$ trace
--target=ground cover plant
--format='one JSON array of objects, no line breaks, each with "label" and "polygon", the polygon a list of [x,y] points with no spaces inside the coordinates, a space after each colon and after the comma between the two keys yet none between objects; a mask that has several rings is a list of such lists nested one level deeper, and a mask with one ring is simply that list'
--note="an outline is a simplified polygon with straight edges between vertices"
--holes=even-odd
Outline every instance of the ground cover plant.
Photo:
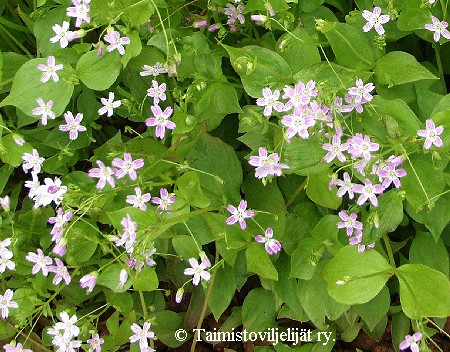
[{"label": "ground cover plant", "polygon": [[450,351],[450,286],[449,277],[450,215],[450,96],[447,92],[450,57],[447,0],[292,0],[35,0],[27,2],[13,0],[0,3],[0,206],[0,343],[5,351],[315,351]]}]

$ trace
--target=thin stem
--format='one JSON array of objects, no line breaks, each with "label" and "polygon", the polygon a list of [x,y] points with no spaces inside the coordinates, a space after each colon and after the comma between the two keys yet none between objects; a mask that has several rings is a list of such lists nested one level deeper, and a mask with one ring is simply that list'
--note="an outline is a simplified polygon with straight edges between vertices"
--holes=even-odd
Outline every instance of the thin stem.
[{"label": "thin stem", "polygon": [[[191,347],[191,352],[195,352],[196,343],[198,339],[198,335],[205,317],[207,309],[213,286],[217,271],[217,267],[216,269],[213,273],[212,277],[208,286],[208,288],[205,299],[196,329]],[[216,248],[215,261],[215,267],[218,262],[219,260],[219,252]]]},{"label": "thin stem", "polygon": [[447,92],[444,74],[441,58],[440,51],[440,45],[436,43],[433,45],[435,51],[437,64],[439,72],[441,82],[444,90],[444,94]]},{"label": "thin stem", "polygon": [[392,248],[390,242],[390,240],[387,234],[386,233],[383,237],[383,239],[387,252],[389,260],[390,263],[393,268],[395,268],[395,260],[393,254]]},{"label": "thin stem", "polygon": [[427,204],[430,204],[430,200],[422,183],[414,167],[409,158],[405,149],[402,144],[400,144],[405,156],[409,163],[414,174],[418,181],[419,185],[421,188],[427,200]]},{"label": "thin stem", "polygon": [[307,184],[308,178],[305,178],[305,179],[297,188],[294,192],[291,197],[286,204],[286,208],[290,208],[288,207],[294,202],[296,198],[305,187]]},{"label": "thin stem", "polygon": [[[18,334],[27,339],[25,340],[28,341],[40,349],[47,352],[52,352],[51,350],[42,345],[43,344],[39,342],[30,337],[27,337],[27,335],[21,331],[19,331]],[[13,324],[8,321],[7,320],[7,324],[11,327],[17,330],[17,329]]]},{"label": "thin stem", "polygon": [[0,24],[0,30],[6,34],[24,53],[31,59],[35,58],[34,57],[22,44],[19,40],[18,40],[4,27]]},{"label": "thin stem", "polygon": [[11,78],[0,83],[0,87],[2,87],[11,83],[14,81],[14,77]]},{"label": "thin stem", "polygon": [[189,227],[184,220],[183,223],[188,231],[191,237],[195,243],[197,248],[200,254],[201,250],[201,249],[197,241]]}]

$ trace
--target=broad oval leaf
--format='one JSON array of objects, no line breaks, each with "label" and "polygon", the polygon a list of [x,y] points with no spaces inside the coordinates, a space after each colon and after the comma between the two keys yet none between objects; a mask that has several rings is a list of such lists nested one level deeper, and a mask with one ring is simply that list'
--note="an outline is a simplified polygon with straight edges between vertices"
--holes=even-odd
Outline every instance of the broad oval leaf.
[{"label": "broad oval leaf", "polygon": [[393,275],[394,270],[391,266],[381,254],[374,250],[368,250],[360,254],[355,246],[346,246],[337,251],[335,255],[327,264],[323,272],[324,279],[327,283],[328,292],[336,301],[352,305],[366,303],[376,296],[384,286],[389,278]]},{"label": "broad oval leaf", "polygon": [[120,73],[122,66],[120,59],[120,54],[116,51],[104,54],[105,55],[99,57],[96,51],[89,51],[80,58],[77,64],[76,68],[79,74],[81,80],[88,88],[101,91],[109,88],[116,80]]},{"label": "broad oval leaf", "polygon": [[395,270],[400,283],[400,300],[404,312],[410,319],[420,319],[426,317],[446,317],[450,316],[450,283],[447,277],[441,272],[421,264],[405,264]]},{"label": "broad oval leaf", "polygon": [[254,288],[246,297],[242,306],[242,322],[245,329],[249,332],[261,332],[273,326],[275,323],[276,312],[275,307],[275,299],[272,292],[261,288]]},{"label": "broad oval leaf", "polygon": [[292,83],[291,71],[289,66],[283,58],[278,54],[268,49],[257,46],[251,45],[241,48],[235,48],[228,46],[224,46],[230,56],[231,64],[241,78],[244,88],[249,95],[256,98],[262,96],[262,89],[269,86],[276,89],[281,89],[284,85]]}]

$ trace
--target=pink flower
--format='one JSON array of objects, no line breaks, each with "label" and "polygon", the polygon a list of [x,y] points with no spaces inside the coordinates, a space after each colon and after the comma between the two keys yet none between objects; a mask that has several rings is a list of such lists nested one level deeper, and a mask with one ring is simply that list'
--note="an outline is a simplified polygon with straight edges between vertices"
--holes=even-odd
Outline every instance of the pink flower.
[{"label": "pink flower", "polygon": [[431,16],[432,22],[431,24],[425,24],[425,29],[429,30],[430,31],[434,31],[434,33],[433,37],[435,42],[438,42],[440,39],[441,34],[445,39],[450,39],[450,33],[447,29],[448,25],[448,23],[444,21],[439,21],[439,19],[434,16]]},{"label": "pink flower", "polygon": [[169,118],[174,110],[170,107],[167,107],[163,112],[158,104],[151,106],[151,110],[154,116],[153,118],[148,118],[145,123],[148,127],[152,127],[156,126],[155,135],[158,138],[163,139],[165,135],[165,128],[172,130],[176,127],[175,123],[169,120]]},{"label": "pink flower", "polygon": [[124,160],[117,158],[113,159],[112,165],[120,169],[115,172],[115,176],[120,179],[121,178],[128,174],[131,180],[137,180],[137,175],[136,170],[142,168],[144,165],[144,159],[137,159],[133,161],[130,153],[124,153]]},{"label": "pink flower", "polygon": [[309,138],[308,128],[314,126],[315,122],[314,118],[306,114],[306,110],[294,108],[293,115],[285,115],[282,119],[280,123],[288,128],[285,133],[287,139],[289,140],[297,134],[303,139]]},{"label": "pink flower", "polygon": [[121,224],[123,226],[124,232],[121,237],[115,241],[116,246],[120,246],[125,245],[125,248],[128,253],[132,253],[134,249],[133,246],[136,240],[136,237],[137,223],[132,220],[131,216],[128,214],[122,219]]},{"label": "pink flower", "polygon": [[362,223],[356,220],[357,218],[357,214],[355,213],[348,215],[346,211],[342,210],[338,214],[342,221],[337,224],[338,229],[345,228],[346,228],[346,232],[349,237],[353,235],[353,229],[359,230],[362,231],[363,225]]},{"label": "pink flower", "polygon": [[158,209],[162,210],[167,211],[170,205],[174,203],[176,200],[175,196],[173,194],[169,194],[166,188],[161,188],[160,191],[160,198],[158,197],[152,197],[151,202],[155,204],[158,204]]},{"label": "pink flower", "polygon": [[359,113],[363,113],[363,109],[362,104],[366,103],[367,102],[363,99],[360,103],[356,101],[356,96],[350,94],[346,94],[345,97],[345,102],[349,104],[345,105],[341,105],[340,112],[347,112],[347,113],[352,111],[355,110]]},{"label": "pink flower", "polygon": [[49,272],[55,273],[55,276],[52,282],[53,282],[54,285],[58,285],[63,279],[68,286],[71,282],[71,278],[68,272],[67,268],[64,264],[59,258],[55,258],[55,260],[56,266],[50,266],[49,268]]},{"label": "pink flower", "polygon": [[284,105],[283,103],[278,101],[280,97],[280,91],[278,90],[274,90],[272,94],[272,89],[268,88],[263,88],[262,92],[263,94],[263,98],[258,98],[255,103],[259,106],[265,106],[263,114],[267,117],[271,115],[272,114],[272,110],[274,109],[278,112],[282,112],[284,109]]},{"label": "pink flower", "polygon": [[384,190],[384,187],[380,184],[372,185],[372,183],[369,179],[365,179],[365,185],[360,185],[358,184],[353,186],[353,189],[355,193],[361,194],[358,199],[357,202],[358,205],[362,205],[368,199],[370,200],[372,204],[376,207],[378,206],[378,201],[376,195],[378,194],[382,194]]},{"label": "pink flower", "polygon": [[153,332],[149,331],[151,326],[150,322],[145,322],[142,328],[137,324],[133,323],[130,328],[135,333],[128,340],[132,343],[139,341],[140,350],[143,351],[147,351],[148,347],[148,339],[153,339],[155,335]]},{"label": "pink flower", "polygon": [[147,209],[146,203],[150,201],[151,197],[150,193],[148,193],[142,194],[141,188],[137,187],[136,186],[135,191],[136,195],[128,195],[126,198],[126,203],[131,204],[134,208],[139,208],[144,211]]},{"label": "pink flower", "polygon": [[182,287],[178,289],[176,293],[175,302],[179,304],[180,303],[181,303],[183,296],[184,292],[184,288]]},{"label": "pink flower", "polygon": [[43,126],[47,125],[47,118],[54,119],[56,118],[55,113],[51,110],[53,105],[53,100],[49,100],[46,104],[40,97],[36,100],[39,106],[31,111],[34,116],[41,116],[41,122]]},{"label": "pink flower", "polygon": [[83,288],[87,288],[87,293],[91,293],[93,290],[96,284],[98,275],[97,272],[93,272],[91,273],[86,275],[81,278],[79,282],[80,282],[80,287]]},{"label": "pink flower", "polygon": [[113,109],[117,108],[122,105],[120,100],[116,101],[114,101],[114,92],[109,92],[108,99],[104,98],[101,98],[101,102],[104,106],[98,110],[99,115],[102,115],[107,114],[108,117],[111,117],[113,114]]},{"label": "pink flower", "polygon": [[75,22],[76,27],[80,27],[83,22],[89,23],[90,21],[89,10],[90,12],[90,5],[89,7],[90,0],[72,0],[72,2],[74,6],[72,7],[67,8],[67,16],[76,18],[76,24]]},{"label": "pink flower", "polygon": [[405,340],[400,343],[399,347],[402,351],[408,348],[410,348],[411,352],[420,352],[419,346],[418,346],[417,342],[419,342],[422,338],[422,334],[419,332],[417,332],[412,335],[413,336],[409,335],[405,336]]},{"label": "pink flower", "polygon": [[361,133],[357,133],[354,137],[348,139],[347,144],[349,145],[348,152],[350,154],[355,158],[359,157],[363,157],[366,162],[370,161],[372,157],[371,153],[379,150],[379,144],[371,142],[369,135],[362,135]]},{"label": "pink flower", "polygon": [[116,49],[118,50],[120,55],[124,55],[125,53],[124,45],[126,45],[130,44],[130,39],[127,37],[120,37],[120,33],[114,30],[104,36],[104,41],[110,44],[107,48],[107,51],[110,52]]},{"label": "pink flower", "polygon": [[237,222],[239,222],[241,228],[243,231],[246,227],[246,224],[245,219],[254,217],[255,213],[254,212],[250,210],[246,210],[247,206],[247,202],[245,200],[241,200],[237,208],[236,209],[233,205],[229,205],[228,204],[227,209],[232,215],[228,217],[226,221],[227,225],[231,225]]},{"label": "pink flower", "polygon": [[91,177],[95,178],[99,178],[99,180],[96,186],[97,189],[103,189],[105,186],[107,181],[113,189],[115,186],[115,180],[112,176],[116,173],[113,171],[115,170],[110,167],[105,167],[105,165],[102,161],[98,160],[96,162],[99,167],[100,168],[93,168],[89,170],[88,175]]},{"label": "pink flower", "polygon": [[66,132],[69,131],[69,139],[72,140],[76,140],[78,137],[78,133],[80,132],[84,132],[87,130],[86,127],[81,125],[81,122],[83,118],[83,114],[81,113],[77,113],[76,117],[74,119],[72,112],[68,111],[68,112],[64,114],[64,116],[66,123],[65,125],[60,125],[58,130]]},{"label": "pink flower", "polygon": [[265,244],[265,248],[267,252],[269,255],[273,255],[279,252],[280,252],[282,247],[280,242],[277,240],[273,238],[273,229],[270,227],[268,227],[265,232],[265,236],[258,235],[255,237],[255,241],[259,243],[263,243]]},{"label": "pink flower", "polygon": [[417,135],[425,138],[424,148],[428,150],[433,144],[437,147],[442,147],[443,144],[442,139],[438,136],[443,133],[444,129],[442,125],[437,127],[435,127],[433,120],[427,118],[426,123],[426,129],[424,130],[418,130]]},{"label": "pink flower", "polygon": [[95,352],[101,352],[101,346],[104,342],[104,339],[100,337],[98,333],[91,335],[91,339],[87,340],[87,342],[92,350]]},{"label": "pink flower", "polygon": [[50,233],[51,234],[53,235],[61,231],[66,223],[72,218],[73,213],[70,211],[66,213],[65,214],[63,210],[60,206],[57,210],[56,216],[54,217],[50,217],[47,222],[54,225]]},{"label": "pink flower", "polygon": [[337,134],[333,136],[332,140],[332,144],[328,143],[325,143],[322,148],[328,151],[328,152],[325,157],[325,162],[330,163],[337,157],[339,161],[344,162],[346,159],[345,155],[341,152],[348,150],[349,146],[347,143],[341,144],[341,136]]},{"label": "pink flower", "polygon": [[283,95],[283,99],[289,99],[285,106],[285,112],[293,108],[297,108],[301,106],[305,106],[309,104],[311,97],[317,97],[318,91],[315,87],[315,81],[311,80],[305,85],[303,82],[298,82],[293,88],[287,85],[283,89],[284,93]]},{"label": "pink flower", "polygon": [[372,101],[373,97],[370,93],[375,87],[372,82],[365,85],[361,79],[357,79],[356,82],[356,87],[352,87],[348,89],[348,94],[355,96],[355,103],[367,102]]},{"label": "pink flower", "polygon": [[0,295],[0,301],[1,317],[2,319],[6,319],[8,317],[9,313],[9,308],[18,308],[18,304],[12,300],[14,292],[10,289],[7,289],[4,294],[5,295]]},{"label": "pink flower", "polygon": [[165,95],[166,88],[166,84],[164,83],[163,82],[160,86],[156,80],[152,80],[152,87],[147,90],[147,94],[148,96],[153,98],[154,100],[154,104],[156,105],[158,104],[160,100],[165,101],[166,99],[166,93]]},{"label": "pink flower", "polygon": [[189,261],[191,268],[186,268],[184,271],[184,275],[193,275],[193,282],[192,280],[193,285],[198,285],[201,279],[205,281],[209,281],[211,277],[211,275],[208,271],[204,270],[206,269],[206,265],[204,263],[200,263],[199,265],[198,261],[194,258],[190,258]]},{"label": "pink flower", "polygon": [[269,155],[266,148],[260,146],[259,151],[259,156],[251,156],[249,162],[250,165],[256,167],[255,173],[255,177],[259,179],[272,175],[281,176],[282,172],[282,169],[290,169],[287,165],[279,163],[279,157],[277,153],[273,153]]},{"label": "pink flower", "polygon": [[268,17],[264,15],[258,14],[254,15],[250,15],[251,19],[252,20],[259,23],[265,23],[268,19]]},{"label": "pink flower", "polygon": [[38,64],[37,69],[43,72],[44,72],[42,76],[40,81],[45,84],[51,77],[54,82],[58,82],[59,81],[59,77],[57,73],[57,71],[63,69],[63,64],[61,64],[55,65],[55,57],[50,55],[47,59],[47,65],[42,64]]},{"label": "pink flower", "polygon": [[29,251],[25,259],[35,264],[32,269],[32,273],[33,275],[37,274],[40,270],[42,270],[42,274],[47,277],[49,270],[48,266],[49,267],[53,262],[52,258],[49,257],[44,255],[43,251],[39,248],[37,250],[37,254]]},{"label": "pink flower", "polygon": [[381,15],[381,8],[379,7],[375,7],[372,12],[365,10],[362,12],[362,16],[368,21],[364,26],[363,29],[364,33],[369,31],[374,27],[376,31],[379,35],[384,35],[385,31],[382,25],[386,23],[390,20],[390,16],[388,15]]},{"label": "pink flower", "polygon": [[389,162],[389,158],[386,166],[378,170],[377,174],[382,182],[382,186],[387,189],[393,182],[396,188],[401,188],[401,182],[399,178],[406,176],[406,171],[403,169],[396,169],[396,167],[400,165],[403,160],[401,157],[398,158],[402,161],[398,163]]}]

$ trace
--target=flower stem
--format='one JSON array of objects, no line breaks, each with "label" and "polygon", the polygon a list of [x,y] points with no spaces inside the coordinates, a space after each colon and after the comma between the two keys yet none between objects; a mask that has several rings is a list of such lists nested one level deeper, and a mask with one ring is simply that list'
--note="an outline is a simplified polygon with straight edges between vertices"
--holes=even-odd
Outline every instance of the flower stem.
[{"label": "flower stem", "polygon": [[387,234],[386,233],[383,237],[383,239],[387,252],[389,260],[390,263],[393,268],[395,268],[395,260],[393,254],[392,248],[390,242],[390,240]]},{"label": "flower stem", "polygon": [[440,47],[438,43],[434,43],[433,46],[435,51],[437,64],[440,76],[440,80],[441,80],[444,91],[444,95],[447,92],[445,80],[441,58],[440,51]]},{"label": "flower stem", "polygon": [[[196,343],[198,339],[199,330],[201,329],[202,324],[205,317],[209,301],[211,294],[212,289],[217,271],[217,267],[214,271],[208,287],[205,299],[199,319],[190,350],[191,352],[195,352]],[[219,260],[219,253],[216,247],[215,261],[216,265]]]}]

